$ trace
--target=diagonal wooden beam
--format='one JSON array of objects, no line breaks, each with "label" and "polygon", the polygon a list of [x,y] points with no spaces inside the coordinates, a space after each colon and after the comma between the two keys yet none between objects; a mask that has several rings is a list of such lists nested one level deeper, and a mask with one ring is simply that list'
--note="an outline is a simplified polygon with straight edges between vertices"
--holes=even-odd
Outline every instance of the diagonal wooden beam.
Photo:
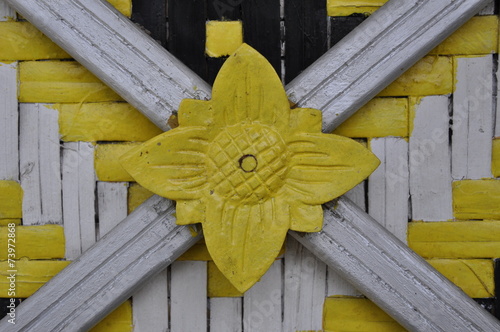
[{"label": "diagonal wooden beam", "polygon": [[[209,88],[201,82],[202,90],[191,81],[200,82],[184,67],[177,71],[177,62],[166,51],[156,50],[151,40],[145,41],[148,37],[134,30],[133,25],[107,5],[98,1],[87,1],[83,4],[75,0],[62,3],[58,1],[8,0],[15,8],[52,38],[105,82],[114,87],[126,99],[146,114],[151,120],[164,129],[168,129],[165,123],[171,113],[182,98],[190,97],[209,98]],[[421,21],[417,20],[413,31],[430,30],[425,36],[425,42],[419,43],[420,47],[431,49],[444,38],[443,31],[435,28],[436,24],[429,26],[427,18],[436,13],[430,11],[436,9],[428,1],[403,1],[409,14],[399,19],[420,15]],[[100,299],[112,299],[94,302],[96,309],[86,311],[80,323],[87,327],[119,303],[115,299],[123,299],[132,294],[133,289],[140,284],[140,278],[131,278],[124,281],[123,287],[117,290],[108,287]],[[18,313],[23,320],[25,326],[35,325],[40,317],[34,308],[46,305],[44,296],[52,296],[51,289],[57,289],[66,279],[56,277],[21,306]],[[458,1],[443,1],[446,5],[446,13],[455,13],[452,20],[447,19],[446,23],[455,28],[473,14],[474,6],[480,7],[485,1],[480,0]],[[128,72],[124,74],[114,73],[114,62],[121,63],[128,55],[133,56],[138,51],[141,71],[146,74]],[[389,298],[383,296],[375,301],[404,325],[411,326],[404,318],[405,311],[401,309]],[[66,276],[70,275],[74,278],[87,274],[89,269],[83,264],[75,262],[71,271],[62,273]],[[165,61],[170,64],[161,71],[161,76],[154,75],[154,80],[149,77],[150,71],[154,72],[158,68],[152,60],[162,60],[160,51],[164,53]],[[396,77],[390,71],[386,79],[382,79],[386,73],[372,70],[371,75],[382,75],[381,79],[377,79],[377,89],[381,89]],[[472,307],[479,308],[457,289],[449,288],[456,298],[463,302],[466,308]],[[98,271],[109,271],[106,261],[113,262],[113,252],[106,251],[101,253],[103,264]],[[324,258],[329,251],[321,251],[320,239],[305,237],[302,241],[311,247],[318,246]],[[393,279],[374,278],[379,284],[372,285],[377,289],[388,283],[395,287]],[[103,240],[103,244],[95,245],[106,247],[106,243],[123,240],[116,235],[111,235]],[[137,234],[142,234],[148,223],[140,223],[131,231]],[[398,271],[396,260],[388,260],[388,264],[385,268],[390,271]],[[381,33],[376,42],[382,44],[392,42],[386,38],[386,33]],[[398,58],[398,49],[393,52],[378,59],[388,61],[391,57]],[[425,294],[428,290],[428,285],[422,284],[416,295]],[[391,31],[397,35],[402,26],[396,24],[397,28],[391,29],[390,24],[386,31]],[[362,221],[371,220],[367,215],[360,213],[355,216]],[[65,317],[60,315],[59,330],[63,330],[65,325]],[[109,47],[116,47],[121,53],[117,55],[112,52],[107,54]],[[384,232],[377,241],[392,241]],[[372,31],[360,31],[355,32],[359,35],[372,36]],[[119,37],[111,44],[99,37],[113,39],[116,33]],[[147,215],[135,214],[136,218],[143,220],[149,220]],[[82,13],[86,15],[87,21],[77,20],[77,16]],[[296,99],[302,106],[311,106],[308,101]],[[385,17],[383,11],[395,10],[387,6],[378,17]],[[75,33],[61,33],[61,29],[76,31]],[[307,88],[315,91],[315,84],[309,84]],[[334,79],[349,79],[349,76],[341,76]],[[82,256],[78,262],[82,262],[89,253]],[[73,309],[80,303],[76,297]],[[355,101],[359,96],[354,94],[350,97]],[[5,327],[6,321],[1,321],[0,328]],[[419,12],[410,10],[419,5]],[[340,107],[338,112],[343,115],[345,111]],[[148,210],[148,203],[140,210]],[[140,87],[139,91],[135,90],[134,83]],[[100,60],[94,63],[96,53]],[[74,290],[70,287],[65,290],[70,293]],[[345,58],[348,65],[353,59]],[[344,47],[350,49],[346,39]],[[84,43],[85,47],[78,47],[78,43]],[[426,53],[417,47],[416,52]],[[176,97],[169,99],[168,94],[172,94]],[[168,259],[163,262],[164,266],[168,265]],[[137,47],[139,43],[147,48]],[[153,50],[153,55],[149,54],[148,50]],[[129,64],[125,67],[118,70],[128,69]],[[345,94],[349,93],[350,89],[345,89]],[[335,234],[331,234],[333,239],[337,239]],[[430,316],[431,321],[438,318]],[[331,58],[337,55],[329,53]],[[16,328],[7,331],[19,331]],[[95,20],[93,14],[100,18]],[[162,111],[165,105],[167,112]],[[67,299],[75,298],[74,294]],[[348,269],[355,267],[347,265]],[[197,94],[198,89],[203,92]],[[182,79],[178,77],[179,71]],[[368,26],[363,29],[373,28]],[[408,8],[408,4],[414,4]],[[123,31],[129,31],[126,35]],[[69,299],[67,303],[73,303]],[[96,68],[91,68],[95,64]],[[380,65],[377,70],[381,70]]]}]

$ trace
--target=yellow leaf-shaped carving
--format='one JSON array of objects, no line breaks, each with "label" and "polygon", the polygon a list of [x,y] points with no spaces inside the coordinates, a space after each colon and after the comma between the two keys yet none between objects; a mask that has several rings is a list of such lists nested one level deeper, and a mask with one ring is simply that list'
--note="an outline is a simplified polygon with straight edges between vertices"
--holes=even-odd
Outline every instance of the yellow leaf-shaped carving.
[{"label": "yellow leaf-shaped carving", "polygon": [[213,99],[209,101],[184,100],[179,107],[179,127],[150,140],[122,157],[122,165],[141,185],[162,196],[178,201],[177,210],[178,224],[202,223],[208,249],[217,266],[239,291],[244,292],[264,274],[280,251],[288,229],[308,232],[321,231],[323,217],[322,204],[343,194],[367,177],[379,164],[378,159],[361,145],[347,138],[321,133],[321,112],[313,109],[290,109],[287,97],[280,80],[267,60],[248,45],[243,44],[225,63],[218,75],[213,90]]}]

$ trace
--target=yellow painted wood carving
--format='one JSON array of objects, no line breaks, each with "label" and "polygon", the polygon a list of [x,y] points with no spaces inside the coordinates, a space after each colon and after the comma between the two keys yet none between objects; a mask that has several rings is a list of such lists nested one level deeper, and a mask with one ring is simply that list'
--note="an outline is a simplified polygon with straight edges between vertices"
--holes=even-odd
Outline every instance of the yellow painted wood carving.
[{"label": "yellow painted wood carving", "polygon": [[179,110],[179,127],[156,137],[125,154],[121,159],[123,166],[137,182],[154,193],[177,201],[177,224],[202,223],[207,247],[216,265],[239,291],[244,292],[260,279],[279,253],[289,229],[305,232],[316,232],[322,230],[323,212],[321,204],[340,196],[366,178],[379,165],[379,160],[359,143],[341,136],[321,133],[321,111],[313,109],[291,109],[287,96],[280,80],[268,61],[251,47],[244,43],[226,62],[219,73],[213,88],[213,99],[209,101],[183,100]]}]

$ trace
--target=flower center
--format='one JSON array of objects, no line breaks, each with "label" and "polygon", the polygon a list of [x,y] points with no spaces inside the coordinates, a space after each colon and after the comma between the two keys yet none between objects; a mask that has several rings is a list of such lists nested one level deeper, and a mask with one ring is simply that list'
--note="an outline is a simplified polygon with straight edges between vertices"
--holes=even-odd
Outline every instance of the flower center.
[{"label": "flower center", "polygon": [[255,156],[251,155],[243,155],[239,160],[239,164],[241,169],[246,172],[251,172],[255,170],[257,166],[257,160]]},{"label": "flower center", "polygon": [[208,170],[210,186],[210,190],[218,195],[229,199],[246,203],[256,203],[274,194],[282,187],[287,167],[287,151],[286,146],[282,138],[272,127],[259,124],[238,124],[223,129],[213,140],[208,151]]}]

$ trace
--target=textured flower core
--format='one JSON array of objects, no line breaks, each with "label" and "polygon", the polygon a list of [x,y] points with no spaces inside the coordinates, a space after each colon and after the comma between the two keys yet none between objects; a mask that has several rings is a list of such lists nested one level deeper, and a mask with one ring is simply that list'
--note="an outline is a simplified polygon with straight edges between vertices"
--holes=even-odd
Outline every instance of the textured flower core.
[{"label": "textured flower core", "polygon": [[275,130],[267,125],[255,124],[240,124],[227,127],[215,137],[208,151],[209,162],[208,169],[208,177],[216,194],[222,197],[247,203],[256,203],[269,197],[280,189],[284,182],[284,175],[287,169],[287,151],[286,146],[282,138]]}]

